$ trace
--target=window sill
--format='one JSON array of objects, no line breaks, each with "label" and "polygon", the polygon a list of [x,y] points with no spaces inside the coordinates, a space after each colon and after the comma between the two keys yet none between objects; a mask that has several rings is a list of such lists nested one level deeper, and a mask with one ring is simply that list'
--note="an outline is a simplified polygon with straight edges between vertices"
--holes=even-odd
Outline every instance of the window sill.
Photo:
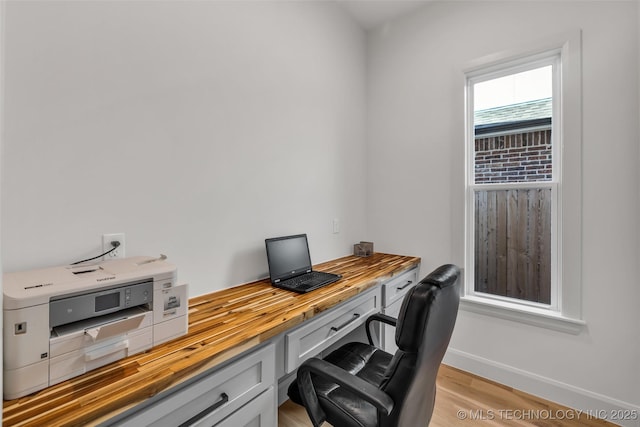
[{"label": "window sill", "polygon": [[491,300],[474,296],[465,296],[460,299],[460,305],[461,309],[481,314],[505,319],[576,335],[580,333],[586,326],[586,322],[581,320],[564,316],[558,312],[501,301]]}]

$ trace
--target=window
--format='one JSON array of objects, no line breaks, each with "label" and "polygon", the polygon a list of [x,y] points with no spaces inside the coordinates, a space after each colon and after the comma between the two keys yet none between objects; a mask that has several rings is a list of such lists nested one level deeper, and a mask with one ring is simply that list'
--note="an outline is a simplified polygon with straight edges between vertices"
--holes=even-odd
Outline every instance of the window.
[{"label": "window", "polygon": [[552,228],[557,228],[557,212],[555,208],[560,167],[553,152],[562,142],[553,143],[553,110],[558,101],[553,95],[554,78],[559,66],[559,56],[554,53],[549,57],[502,69],[496,72],[474,76],[469,79],[470,100],[473,105],[473,137],[471,141],[469,165],[469,207],[473,221],[473,250],[470,256],[473,260],[474,282],[473,293],[518,300],[548,308],[557,307],[557,295],[558,281],[554,274],[556,258],[552,254],[557,246],[557,233],[552,233]]},{"label": "window", "polygon": [[585,323],[580,320],[580,233],[571,222],[580,222],[581,211],[579,202],[580,176],[575,174],[575,168],[580,169],[581,132],[580,113],[579,33],[567,41],[550,43],[552,47],[534,49],[530,54],[503,54],[476,65],[466,72],[467,129],[466,134],[466,164],[465,293],[463,300],[466,306],[513,319],[575,332]]}]

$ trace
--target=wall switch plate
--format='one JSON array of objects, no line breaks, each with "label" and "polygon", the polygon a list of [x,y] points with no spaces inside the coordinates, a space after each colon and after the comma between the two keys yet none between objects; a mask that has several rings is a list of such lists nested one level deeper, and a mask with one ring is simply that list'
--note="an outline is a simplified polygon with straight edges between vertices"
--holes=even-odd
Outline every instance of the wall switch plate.
[{"label": "wall switch plate", "polygon": [[116,233],[114,234],[103,234],[102,241],[103,252],[107,252],[113,248],[112,243],[116,241],[121,244],[113,251],[104,256],[104,260],[123,258],[125,257],[125,233]]},{"label": "wall switch plate", "polygon": [[334,234],[338,234],[340,231],[340,223],[339,219],[335,218],[334,220],[333,218],[333,232]]}]

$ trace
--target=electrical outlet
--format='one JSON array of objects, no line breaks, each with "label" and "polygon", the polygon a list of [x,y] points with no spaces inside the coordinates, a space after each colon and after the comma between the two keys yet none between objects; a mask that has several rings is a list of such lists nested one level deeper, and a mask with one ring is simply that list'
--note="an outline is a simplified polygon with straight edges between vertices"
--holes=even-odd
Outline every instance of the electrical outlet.
[{"label": "electrical outlet", "polygon": [[103,252],[107,252],[113,248],[112,242],[116,241],[120,243],[120,244],[115,250],[104,256],[105,260],[111,259],[124,258],[125,256],[125,233],[116,233],[114,234],[103,234],[102,240]]}]

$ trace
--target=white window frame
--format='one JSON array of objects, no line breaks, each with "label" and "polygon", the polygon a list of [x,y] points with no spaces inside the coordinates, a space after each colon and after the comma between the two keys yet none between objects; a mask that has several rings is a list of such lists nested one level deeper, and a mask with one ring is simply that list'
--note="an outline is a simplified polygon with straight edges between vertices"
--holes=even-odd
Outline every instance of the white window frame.
[{"label": "white window frame", "polygon": [[[581,35],[579,31],[557,35],[518,49],[503,52],[473,61],[465,70],[465,196],[465,271],[474,272],[474,194],[476,190],[496,190],[510,188],[552,188],[551,290],[551,304],[543,304],[483,293],[475,291],[474,273],[465,274],[461,308],[472,311],[571,333],[579,333],[585,325],[581,310],[581,251],[582,247],[581,228],[581,148],[582,144],[581,101]],[[473,84],[541,67],[546,65],[553,65],[553,91],[552,150],[553,172],[551,181],[508,183],[476,184],[474,172],[474,140]]]}]

